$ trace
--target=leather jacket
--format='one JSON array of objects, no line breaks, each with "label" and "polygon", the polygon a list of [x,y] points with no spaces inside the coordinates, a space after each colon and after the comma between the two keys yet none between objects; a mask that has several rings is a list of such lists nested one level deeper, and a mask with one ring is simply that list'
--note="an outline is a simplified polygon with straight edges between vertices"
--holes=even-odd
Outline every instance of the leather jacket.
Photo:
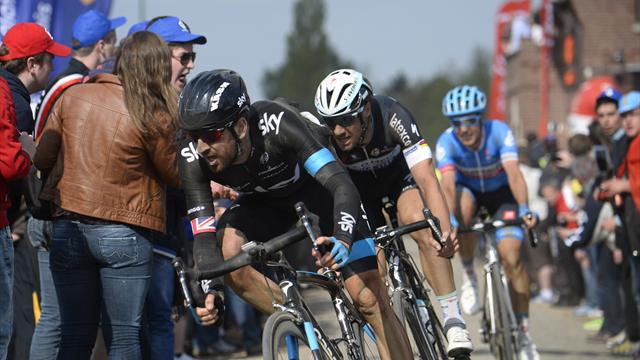
[{"label": "leather jacket", "polygon": [[173,122],[166,114],[158,113],[155,118],[162,126],[162,134],[143,136],[130,118],[124,98],[123,88],[118,77],[111,74],[99,74],[88,82],[68,89],[56,102],[38,141],[34,164],[40,170],[49,174],[39,199],[51,201],[58,207],[66,211],[98,219],[128,224],[165,232],[165,216],[166,184],[179,187],[179,179],[177,163],[176,132]]}]

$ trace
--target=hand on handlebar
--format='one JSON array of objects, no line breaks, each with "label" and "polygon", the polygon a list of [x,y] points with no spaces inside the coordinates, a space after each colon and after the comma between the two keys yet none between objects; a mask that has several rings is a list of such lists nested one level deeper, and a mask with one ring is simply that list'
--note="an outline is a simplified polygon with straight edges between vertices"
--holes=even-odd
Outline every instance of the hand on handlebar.
[{"label": "hand on handlebar", "polygon": [[520,204],[518,207],[518,211],[519,217],[523,218],[523,222],[527,229],[530,230],[534,228],[537,224],[538,222],[538,218],[536,214],[532,212],[526,204]]},{"label": "hand on handlebar", "polygon": [[443,246],[441,247],[439,243],[431,236],[429,236],[429,243],[436,251],[438,256],[446,258],[450,258],[458,251],[459,247],[459,242],[457,236],[457,232],[454,228],[451,232],[447,231],[442,231],[442,238]]},{"label": "hand on handlebar", "polygon": [[215,324],[222,319],[224,312],[224,297],[223,293],[219,291],[215,291],[215,292],[207,294],[205,300],[204,307],[196,307],[196,314],[199,318],[201,325],[206,326],[214,325]]},{"label": "hand on handlebar", "polygon": [[349,245],[348,244],[333,237],[320,236],[316,240],[316,246],[325,245],[332,250],[322,255],[313,250],[312,255],[320,260],[315,262],[318,267],[325,266],[333,270],[337,270],[343,267],[347,263],[350,251]]}]

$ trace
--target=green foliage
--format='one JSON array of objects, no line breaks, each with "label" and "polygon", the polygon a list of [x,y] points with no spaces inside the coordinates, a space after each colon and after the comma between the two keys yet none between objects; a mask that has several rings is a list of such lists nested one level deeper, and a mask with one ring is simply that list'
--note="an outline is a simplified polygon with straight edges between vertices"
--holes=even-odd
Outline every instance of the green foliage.
[{"label": "green foliage", "polygon": [[341,60],[329,44],[323,27],[325,19],[325,8],[323,0],[300,0],[294,6],[294,28],[287,40],[288,46],[286,62],[276,69],[268,70],[264,76],[262,82],[266,96],[271,99],[280,96],[286,97],[299,103],[303,109],[314,110],[313,99],[317,85],[328,73],[338,68],[351,67],[349,63]]},{"label": "green foliage", "polygon": [[386,88],[377,87],[376,92],[394,97],[410,110],[419,126],[422,135],[431,145],[435,144],[439,135],[449,126],[449,121],[441,114],[441,103],[446,92],[455,86],[463,84],[470,84],[478,86],[488,94],[488,90],[490,82],[490,56],[486,50],[479,48],[474,51],[472,63],[468,70],[447,69],[426,80],[420,79],[411,84],[405,74],[400,74],[395,77]]}]

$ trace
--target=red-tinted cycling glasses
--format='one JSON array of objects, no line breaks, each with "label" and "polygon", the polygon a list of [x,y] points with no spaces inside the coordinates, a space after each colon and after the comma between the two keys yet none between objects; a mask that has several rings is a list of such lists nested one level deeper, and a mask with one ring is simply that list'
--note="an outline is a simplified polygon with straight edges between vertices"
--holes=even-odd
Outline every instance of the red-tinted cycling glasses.
[{"label": "red-tinted cycling glasses", "polygon": [[221,128],[213,129],[207,129],[196,131],[189,131],[189,135],[195,143],[199,139],[208,144],[216,143],[221,140],[223,136],[226,129],[233,125],[233,121],[225,125]]}]

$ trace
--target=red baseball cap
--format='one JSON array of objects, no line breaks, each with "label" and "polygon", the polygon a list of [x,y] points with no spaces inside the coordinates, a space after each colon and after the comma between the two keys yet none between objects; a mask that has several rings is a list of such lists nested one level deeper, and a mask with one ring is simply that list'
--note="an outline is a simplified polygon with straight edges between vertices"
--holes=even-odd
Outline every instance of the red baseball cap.
[{"label": "red baseball cap", "polygon": [[54,41],[50,33],[43,27],[35,23],[27,22],[19,23],[10,28],[4,36],[3,43],[9,51],[8,55],[0,56],[0,61],[5,61],[32,56],[43,52],[47,52],[56,56],[68,56],[71,52],[71,48]]}]

